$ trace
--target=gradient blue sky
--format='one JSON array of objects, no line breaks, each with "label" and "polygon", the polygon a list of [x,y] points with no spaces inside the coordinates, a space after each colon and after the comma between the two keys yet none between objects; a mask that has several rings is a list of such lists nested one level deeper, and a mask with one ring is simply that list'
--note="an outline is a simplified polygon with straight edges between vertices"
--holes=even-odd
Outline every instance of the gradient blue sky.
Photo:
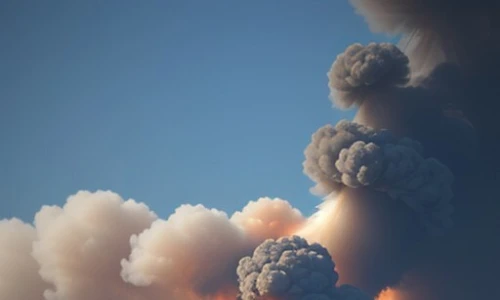
[{"label": "gradient blue sky", "polygon": [[0,218],[18,217],[30,222],[42,204],[62,205],[68,196],[79,190],[111,189],[123,196],[147,203],[160,217],[167,217],[182,203],[201,204],[231,213],[260,196],[280,197],[288,200],[306,214],[311,214],[320,200],[308,192],[313,183],[302,173],[303,151],[315,130],[325,124],[352,117],[353,112],[333,111],[329,101],[326,73],[336,56],[352,42],[388,41],[388,37],[371,35],[362,18],[356,15],[346,0],[262,0],[240,1],[229,0],[109,1],[33,1],[7,0],[0,3],[0,100]]}]

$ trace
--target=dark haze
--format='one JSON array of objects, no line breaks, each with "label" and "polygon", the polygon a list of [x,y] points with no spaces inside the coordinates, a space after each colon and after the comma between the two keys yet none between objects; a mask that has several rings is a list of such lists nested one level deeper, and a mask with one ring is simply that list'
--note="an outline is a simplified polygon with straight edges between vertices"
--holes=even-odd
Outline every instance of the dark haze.
[{"label": "dark haze", "polygon": [[[351,0],[358,12],[364,15],[373,30],[403,37],[400,46],[408,58],[412,77],[405,87],[400,82],[385,81],[385,86],[372,87],[350,85],[362,91],[362,98],[345,101],[343,77],[351,76],[346,72],[337,72],[343,76],[331,76],[343,59],[335,63],[329,76],[335,103],[357,104],[360,108],[354,121],[378,129],[388,129],[397,136],[415,139],[422,144],[424,158],[434,157],[452,170],[455,178],[452,203],[455,208],[452,217],[454,225],[444,236],[432,237],[408,229],[409,234],[395,236],[386,244],[385,251],[395,253],[395,259],[384,264],[385,270],[399,269],[399,283],[395,283],[394,273],[385,280],[391,291],[382,293],[379,299],[487,299],[500,299],[500,288],[497,284],[500,261],[500,227],[499,198],[496,186],[500,176],[500,127],[497,120],[500,107],[498,100],[500,90],[498,70],[500,66],[500,2],[489,0],[480,1],[422,0]],[[382,278],[388,273],[381,272],[378,278],[355,274],[349,278],[349,282],[362,288],[367,287],[374,295],[376,289],[382,288]],[[400,73],[398,63],[404,63],[404,59],[380,59],[380,63],[369,63],[383,74],[389,74],[387,62],[391,62],[395,73]],[[353,258],[339,259],[335,257],[335,245],[327,246],[339,268],[346,269],[354,265]],[[372,255],[366,254],[368,260],[374,262],[383,257],[374,251]],[[385,217],[396,220],[397,216],[386,213],[396,210],[390,208],[384,212]],[[360,65],[364,65],[366,55],[356,55]],[[369,221],[365,226],[354,230],[365,231],[370,226]],[[362,247],[361,242],[352,242],[351,247]],[[353,187],[341,187],[340,194]],[[351,60],[345,69],[357,64]],[[353,211],[362,211],[361,205]],[[352,52],[349,47],[344,56]],[[372,59],[378,59],[375,52]],[[406,219],[399,222],[406,225]],[[357,92],[352,88],[349,93]],[[344,274],[339,270],[341,279]]]}]

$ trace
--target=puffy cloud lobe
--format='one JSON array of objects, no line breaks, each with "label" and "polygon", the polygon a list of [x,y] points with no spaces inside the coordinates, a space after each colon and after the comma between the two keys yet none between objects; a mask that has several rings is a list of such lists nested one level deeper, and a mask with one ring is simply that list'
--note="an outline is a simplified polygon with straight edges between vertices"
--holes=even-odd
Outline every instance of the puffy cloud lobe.
[{"label": "puffy cloud lobe", "polygon": [[201,295],[208,295],[215,294],[221,286],[229,285],[236,281],[234,269],[235,270],[238,260],[246,254],[248,246],[246,242],[244,233],[240,228],[230,221],[225,213],[214,209],[208,209],[201,205],[183,205],[177,209],[175,213],[166,220],[156,220],[151,227],[140,234],[131,237],[132,252],[128,260],[122,260],[122,275],[125,280],[135,285],[142,286],[156,286],[162,295],[172,295],[172,291],[177,291],[176,297],[185,297],[192,292]]},{"label": "puffy cloud lobe", "polygon": [[237,282],[236,269],[240,258],[251,253],[256,246],[266,239],[288,235],[304,223],[304,217],[284,199],[263,198],[251,202],[240,212],[236,212],[231,219],[223,212],[201,206],[183,205],[167,220],[161,220],[144,205],[131,200],[124,201],[118,194],[107,191],[88,192],[82,191],[68,198],[64,206],[43,207],[35,217],[35,228],[16,219],[0,221],[0,299],[39,300],[119,299],[130,300],[181,299],[189,300],[212,299],[234,299],[237,294]]},{"label": "puffy cloud lobe", "polygon": [[383,151],[380,147],[373,143],[366,143],[362,141],[356,142],[347,149],[342,149],[339,154],[339,157],[335,164],[336,167],[342,175],[340,180],[347,185],[353,187],[357,187],[366,186],[374,183],[378,178],[383,170]]},{"label": "puffy cloud lobe", "polygon": [[276,239],[283,236],[289,236],[304,224],[305,220],[300,211],[292,207],[289,202],[278,198],[273,199],[265,197],[255,201],[251,201],[245,206],[241,212],[235,212],[230,221],[244,229],[248,239],[256,242],[255,246],[268,238]]},{"label": "puffy cloud lobe", "polygon": [[408,57],[394,45],[387,43],[372,43],[366,46],[359,44],[354,44],[348,47],[344,53],[338,55],[328,74],[331,93],[330,97],[337,106],[341,108],[348,108],[354,105],[359,105],[370,93],[374,88],[381,87],[404,85],[408,82],[410,70]]},{"label": "puffy cloud lobe", "polygon": [[330,125],[326,125],[313,134],[311,143],[306,147],[305,154],[306,159],[303,164],[304,172],[307,175],[318,184],[316,188],[327,193],[340,189],[342,185],[342,173],[336,168],[336,163],[342,150],[350,147],[356,142],[360,141],[365,143],[383,141],[388,139],[392,140],[393,138],[388,131],[376,131],[366,126],[344,120],[342,120],[334,127]]},{"label": "puffy cloud lobe", "polygon": [[241,258],[237,269],[240,285],[241,299],[246,300],[262,299],[260,297],[267,297],[275,299],[333,299],[335,288],[335,284],[338,278],[332,258],[326,249],[316,243],[309,245],[306,240],[297,236],[285,237],[276,240],[269,239],[265,241],[254,250],[252,257]]},{"label": "puffy cloud lobe", "polygon": [[51,206],[45,206],[36,214],[35,223],[37,238],[33,246],[33,254],[40,266],[40,273],[43,279],[52,284],[54,288],[47,289],[44,294],[46,300],[115,299],[139,299],[134,296],[135,291],[120,278],[120,260],[130,253],[129,239],[131,235],[139,233],[148,228],[156,217],[144,204],[140,204],[132,200],[125,201],[117,194],[107,191],[98,191],[94,193],[82,191],[68,198],[67,202],[63,207]]},{"label": "puffy cloud lobe", "polygon": [[135,285],[153,289],[158,298],[167,295],[174,298],[191,299],[214,298],[222,291],[236,285],[236,268],[241,257],[249,254],[259,244],[267,238],[276,238],[293,232],[305,222],[303,216],[286,201],[278,198],[261,198],[256,201],[250,201],[241,212],[237,212],[229,219],[225,213],[214,209],[208,209],[201,205],[182,205],[166,220],[156,220],[150,228],[131,238],[132,252],[128,259],[122,260],[122,276],[124,280]]},{"label": "puffy cloud lobe", "polygon": [[453,175],[449,169],[434,158],[422,158],[422,146],[417,142],[407,138],[397,139],[385,131],[377,131],[365,126],[341,120],[335,127],[327,126],[320,129],[313,135],[311,143],[305,151],[306,159],[304,163],[304,170],[323,190],[332,191],[339,190],[343,186],[354,188],[364,187],[368,186],[376,190],[387,192],[389,196],[404,202],[417,213],[422,223],[429,232],[433,234],[441,233],[452,225],[451,216],[453,210],[451,204]]},{"label": "puffy cloud lobe", "polygon": [[17,219],[0,220],[0,299],[19,300],[43,300],[43,292],[48,286],[42,279],[38,273],[39,266],[35,259],[31,255],[32,249],[32,245],[36,238],[36,231],[32,226]]}]

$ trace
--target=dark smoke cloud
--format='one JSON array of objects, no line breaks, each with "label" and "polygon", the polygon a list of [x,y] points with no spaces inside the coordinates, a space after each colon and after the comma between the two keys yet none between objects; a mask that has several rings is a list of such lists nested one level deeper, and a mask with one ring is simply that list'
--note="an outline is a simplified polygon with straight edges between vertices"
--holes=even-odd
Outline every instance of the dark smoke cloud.
[{"label": "dark smoke cloud", "polygon": [[[461,0],[383,0],[379,1],[363,0],[350,0],[358,12],[364,15],[373,30],[401,36],[402,40],[400,45],[409,58],[412,71],[412,81],[429,89],[433,103],[441,105],[440,109],[448,114],[462,115],[461,119],[465,120],[474,127],[479,145],[478,158],[467,156],[468,160],[479,159],[476,172],[487,172],[493,175],[500,171],[500,160],[497,154],[500,150],[500,127],[496,122],[500,105],[496,99],[500,91],[498,72],[500,63],[500,2],[495,0],[481,0],[477,1]],[[446,134],[430,132],[423,136],[438,138],[449,138],[457,133]],[[425,120],[427,116],[420,111],[416,111],[414,119]],[[451,146],[439,145],[451,153],[455,152]],[[399,99],[403,101],[414,96],[408,95]],[[455,168],[459,163],[454,161],[450,167]]]},{"label": "dark smoke cloud", "polygon": [[335,127],[327,125],[319,129],[312,137],[312,141],[305,150],[305,155],[306,159],[303,164],[304,169],[304,173],[317,183],[316,190],[321,193],[327,194],[342,187],[342,173],[336,168],[336,163],[342,150],[347,149],[357,141],[370,142],[381,141],[392,139],[387,131],[377,131],[365,126],[344,120],[338,123]]},{"label": "dark smoke cloud", "polygon": [[[366,190],[367,178],[380,177],[379,165],[372,162],[381,159],[380,150],[363,140],[343,151],[341,162],[336,163],[341,151],[329,158],[344,178],[339,186],[337,181],[323,176],[326,172],[313,172],[317,182],[338,194],[335,201],[328,200],[302,231],[309,240],[319,241],[334,253],[340,278],[365,289],[372,295],[385,285],[393,287],[380,295],[381,300],[402,300],[425,299],[430,300],[500,298],[500,290],[494,282],[499,265],[498,255],[500,251],[498,219],[498,175],[500,171],[500,127],[498,123],[499,104],[496,99],[500,91],[498,70],[500,66],[500,2],[492,0],[477,1],[449,0],[351,0],[359,12],[364,15],[373,30],[403,36],[400,46],[408,57],[411,71],[411,81],[406,85],[371,88],[348,101],[349,106],[355,104],[360,107],[354,121],[376,129],[389,129],[397,138],[408,137],[421,143],[424,151],[416,151],[419,155],[409,155],[408,149],[403,150],[402,163],[415,166],[421,157],[427,161],[424,174],[415,178],[435,178],[428,181],[437,184],[408,190],[412,198],[425,200],[451,197],[449,172],[439,172],[441,163],[429,157],[436,157],[454,172],[454,227],[438,238],[423,237],[413,230],[411,217],[394,202],[385,201],[375,190]],[[445,216],[451,209],[447,201],[437,201],[443,203],[440,210]],[[389,276],[380,270],[400,269]],[[329,228],[320,233],[313,228]],[[344,225],[351,219],[357,219],[349,225]],[[357,194],[348,186],[356,186]],[[448,224],[449,219],[437,217]]]},{"label": "dark smoke cloud", "polygon": [[395,35],[403,35],[402,45],[410,57],[412,68],[415,72],[424,71],[431,71],[438,63],[449,62],[456,63],[469,69],[473,66],[497,60],[495,57],[500,49],[500,40],[498,15],[500,10],[500,3],[495,0],[481,0],[477,1],[463,0],[382,0],[378,1],[368,0],[350,0],[360,13],[364,15],[373,30],[377,32],[383,32]]},{"label": "dark smoke cloud", "polygon": [[354,105],[358,105],[367,98],[365,97],[375,90],[382,87],[405,85],[409,79],[409,59],[395,46],[388,43],[372,43],[366,46],[359,44],[355,44],[348,47],[345,52],[339,55],[333,65],[328,75],[330,80],[329,85],[331,92],[330,96],[333,102],[340,108],[348,108]]},{"label": "dark smoke cloud", "polygon": [[265,241],[255,249],[252,256],[241,258],[237,271],[240,284],[241,299],[246,300],[264,299],[303,300],[331,300],[335,299],[344,300],[356,299],[363,300],[370,298],[354,287],[335,287],[338,277],[333,260],[327,250],[317,243],[310,244],[304,239],[297,236],[279,238],[277,241],[270,239]]},{"label": "dark smoke cloud", "polygon": [[305,151],[304,172],[319,185],[318,189],[326,192],[339,191],[344,185],[353,188],[370,187],[378,191],[384,191],[392,198],[403,202],[415,211],[425,228],[432,234],[442,233],[451,226],[451,214],[453,210],[451,203],[453,195],[451,188],[454,176],[448,168],[435,159],[422,157],[422,148],[419,143],[408,138],[398,139],[386,131],[378,131],[366,126],[346,121],[341,121],[334,127],[328,125],[318,130],[312,137],[312,142]]}]

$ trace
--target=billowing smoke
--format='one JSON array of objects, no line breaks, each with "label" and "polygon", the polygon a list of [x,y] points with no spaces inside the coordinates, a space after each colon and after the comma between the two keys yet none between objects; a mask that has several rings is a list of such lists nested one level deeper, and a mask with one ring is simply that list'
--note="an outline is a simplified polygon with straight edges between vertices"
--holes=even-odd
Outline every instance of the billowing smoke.
[{"label": "billowing smoke", "polygon": [[150,226],[156,217],[144,204],[140,204],[132,200],[125,201],[116,193],[100,191],[93,193],[82,191],[68,198],[67,202],[63,207],[51,206],[45,206],[35,216],[36,239],[33,245],[33,255],[39,264],[39,271],[42,279],[52,286],[44,291],[46,300],[115,299],[134,299],[135,291],[120,278],[120,259],[130,254],[130,236],[141,232]]},{"label": "billowing smoke", "polygon": [[430,70],[438,64],[444,62],[451,62],[466,66],[491,61],[492,57],[497,55],[500,48],[500,41],[498,17],[500,6],[497,0],[482,0],[478,1],[460,0],[382,0],[378,1],[368,0],[350,0],[361,14],[365,15],[372,29],[377,32],[383,32],[395,35],[403,35],[402,44],[410,56],[412,67],[415,71]]},{"label": "billowing smoke", "polygon": [[128,260],[122,260],[122,276],[126,281],[138,286],[154,286],[159,292],[158,297],[162,294],[169,298],[181,298],[188,299],[193,289],[196,294],[206,295],[215,294],[221,286],[227,284],[227,279],[233,277],[235,265],[240,257],[244,255],[246,249],[244,232],[231,222],[225,213],[215,210],[210,210],[200,205],[195,206],[185,205],[177,209],[175,213],[166,220],[157,220],[146,230],[139,235],[135,235],[131,237],[132,251]]},{"label": "billowing smoke", "polygon": [[401,48],[388,44],[353,45],[337,57],[328,75],[331,98],[338,108],[358,108],[354,122],[345,121],[319,128],[305,152],[304,172],[317,184],[314,191],[327,197],[316,213],[307,219],[285,200],[261,198],[232,215],[200,205],[182,205],[168,219],[160,219],[143,204],[124,199],[112,192],[79,192],[69,198],[63,207],[42,207],[31,226],[16,219],[0,221],[0,299],[27,300],[69,300],[92,299],[154,300],[167,299],[203,300],[256,299],[342,299],[364,300],[379,295],[378,300],[500,299],[497,281],[500,262],[498,191],[500,168],[500,129],[498,125],[500,50],[500,2],[495,0],[351,0],[359,12],[364,15],[374,30],[402,36]]},{"label": "billowing smoke", "polygon": [[396,46],[386,43],[378,44],[372,43],[367,46],[356,44],[349,46],[346,51],[338,56],[331,69],[328,75],[330,79],[329,85],[332,91],[331,98],[336,105],[341,108],[348,108],[355,104],[359,105],[365,99],[368,94],[374,90],[391,86],[396,86],[405,85],[409,79],[409,61],[405,54],[400,51]]},{"label": "billowing smoke", "polygon": [[[497,178],[500,171],[500,127],[497,123],[499,106],[495,99],[500,92],[498,82],[500,43],[500,1],[406,0],[350,0],[375,31],[402,36],[401,47],[409,61],[411,81],[396,83],[380,79],[381,85],[360,85],[363,89],[346,84],[351,78],[349,66],[337,76],[331,76],[337,65],[345,66],[343,55],[352,57],[351,65],[364,65],[364,55],[349,55],[353,49],[366,49],[359,45],[353,45],[337,59],[329,75],[333,99],[338,106],[349,107],[356,105],[359,109],[354,121],[377,130],[388,129],[398,139],[408,138],[421,142],[421,152],[406,146],[393,148],[401,160],[398,170],[427,170],[412,178],[398,175],[406,191],[400,202],[388,200],[399,198],[390,189],[399,189],[399,181],[383,181],[384,173],[385,145],[395,145],[394,141],[381,145],[363,137],[346,141],[330,129],[316,136],[306,151],[305,171],[323,193],[334,192],[300,232],[309,240],[320,242],[334,255],[341,282],[354,284],[374,294],[388,286],[378,299],[421,300],[500,298],[500,291],[493,279],[500,265],[498,258],[500,251],[498,216]],[[441,215],[434,220],[450,230],[438,238],[421,235],[412,222],[422,220],[417,212],[428,209],[427,200],[438,208],[423,215]],[[423,206],[415,210],[408,198],[418,199]],[[453,206],[454,227],[449,226]]]},{"label": "billowing smoke", "polygon": [[335,265],[330,255],[326,249],[317,243],[310,244],[304,239],[297,236],[291,237],[283,237],[277,240],[269,239],[265,241],[254,250],[252,257],[248,256],[241,259],[237,270],[241,295],[242,300],[268,299],[297,300],[327,300],[331,299],[346,300],[354,299],[365,300],[371,299],[356,288],[349,286],[335,287],[339,276],[335,271]]},{"label": "billowing smoke", "polygon": [[226,213],[199,205],[182,205],[166,220],[160,219],[143,204],[130,200],[124,200],[117,194],[107,191],[88,192],[82,191],[68,198],[64,207],[43,207],[35,217],[34,227],[16,219],[0,221],[0,299],[39,300],[94,299],[98,300],[117,299],[143,300],[176,299],[235,299],[237,292],[237,277],[236,270],[239,260],[252,252],[255,247],[266,239],[289,235],[303,225],[305,218],[285,200],[280,199],[262,198],[252,202],[229,218]]},{"label": "billowing smoke", "polygon": [[286,201],[279,199],[262,198],[256,201],[251,201],[241,212],[237,212],[230,218],[223,212],[213,209],[208,209],[201,205],[194,206],[188,205],[181,206],[166,220],[156,220],[150,228],[131,238],[132,250],[129,258],[122,260],[122,276],[124,280],[138,286],[151,286],[160,295],[171,295],[170,297],[188,299],[193,293],[195,298],[206,295],[215,297],[223,289],[231,289],[236,283],[236,267],[240,258],[251,252],[259,243],[268,238],[276,238],[293,232],[304,223],[304,217]]},{"label": "billowing smoke", "polygon": [[[364,15],[373,30],[403,37],[400,45],[409,57],[413,81],[431,90],[427,98],[433,98],[431,102],[441,105],[441,111],[455,115],[459,114],[475,128],[480,145],[480,168],[484,171],[496,173],[500,170],[498,159],[500,128],[496,121],[500,107],[496,98],[500,91],[498,80],[498,71],[500,64],[500,2],[495,0],[481,0],[477,1],[461,0],[350,0],[360,14]],[[427,132],[426,137],[447,138],[458,133]],[[423,122],[427,117],[420,111],[413,111],[413,117]],[[415,95],[408,95],[398,98],[401,103]],[[446,148],[445,144],[440,147]]]},{"label": "billowing smoke", "polygon": [[424,226],[432,233],[441,233],[451,226],[451,214],[453,210],[451,204],[453,175],[448,168],[435,159],[431,158],[423,159],[421,145],[417,142],[407,138],[398,139],[385,130],[377,131],[362,125],[346,121],[341,121],[334,127],[328,125],[318,130],[312,137],[312,142],[305,151],[304,171],[312,179],[317,182],[319,190],[328,192],[339,191],[344,186],[352,188],[368,187],[378,191],[386,192],[391,198],[403,202],[415,211]]},{"label": "billowing smoke", "polygon": [[402,201],[396,201],[388,196],[386,192],[379,192],[364,188],[351,188],[345,187],[340,191],[332,194],[319,206],[319,210],[309,218],[306,224],[297,234],[303,236],[310,242],[317,242],[328,249],[336,263],[336,269],[339,274],[339,284],[351,284],[374,296],[389,284],[395,284],[399,282],[401,273],[406,266],[404,259],[413,248],[415,243],[427,236],[427,232],[422,231],[417,214]]},{"label": "billowing smoke", "polygon": [[269,198],[261,198],[256,201],[251,201],[245,206],[241,212],[236,212],[231,216],[231,221],[244,229],[249,239],[256,245],[269,238],[276,239],[283,236],[287,236],[291,235],[299,229],[304,224],[306,220],[299,211],[291,206],[287,201],[277,198],[273,199]]}]

